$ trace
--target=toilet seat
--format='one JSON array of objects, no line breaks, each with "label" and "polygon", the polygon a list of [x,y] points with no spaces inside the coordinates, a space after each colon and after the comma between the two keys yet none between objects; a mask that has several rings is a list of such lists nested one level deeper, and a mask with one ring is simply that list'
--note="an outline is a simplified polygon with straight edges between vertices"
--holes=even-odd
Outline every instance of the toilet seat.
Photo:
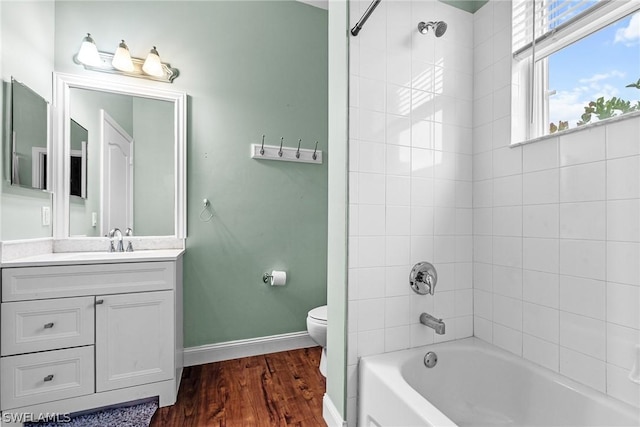
[{"label": "toilet seat", "polygon": [[313,309],[308,312],[308,317],[312,319],[317,323],[326,323],[327,321],[327,306],[325,305],[323,306],[317,307]]}]

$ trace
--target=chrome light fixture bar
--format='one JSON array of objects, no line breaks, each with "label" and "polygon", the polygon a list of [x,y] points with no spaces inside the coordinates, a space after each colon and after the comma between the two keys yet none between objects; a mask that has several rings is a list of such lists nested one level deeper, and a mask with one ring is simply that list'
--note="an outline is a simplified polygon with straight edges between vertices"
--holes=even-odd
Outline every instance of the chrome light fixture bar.
[{"label": "chrome light fixture bar", "polygon": [[112,62],[114,54],[105,52],[98,52],[100,59],[100,64],[92,65],[85,64],[79,61],[76,54],[73,59],[75,63],[84,66],[86,70],[96,71],[114,74],[119,74],[134,77],[142,78],[170,83],[172,83],[175,78],[179,76],[179,70],[170,66],[170,64],[165,63],[161,63],[162,75],[155,76],[144,73],[142,69],[145,60],[139,58],[131,57],[131,60],[133,64],[133,70],[130,72],[121,71],[113,67]]},{"label": "chrome light fixture bar", "polygon": [[128,48],[123,40],[118,46],[118,49],[115,54],[98,51],[94,41],[88,33],[83,42],[80,51],[73,58],[75,63],[81,65],[88,70],[117,74],[171,83],[179,74],[179,70],[170,66],[170,64],[161,62],[158,52],[155,46],[151,50],[145,60],[130,56]]}]

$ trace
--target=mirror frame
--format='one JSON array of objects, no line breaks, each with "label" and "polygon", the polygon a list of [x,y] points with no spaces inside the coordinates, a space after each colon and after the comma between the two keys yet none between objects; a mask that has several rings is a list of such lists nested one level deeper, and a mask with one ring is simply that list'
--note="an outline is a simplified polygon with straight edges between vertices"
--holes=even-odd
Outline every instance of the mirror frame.
[{"label": "mirror frame", "polygon": [[[174,220],[174,233],[171,237],[186,239],[186,93],[161,89],[153,86],[136,85],[109,80],[98,79],[77,75],[58,73],[54,73],[54,86],[53,101],[55,118],[53,135],[55,139],[52,145],[53,161],[53,209],[54,213],[53,230],[54,239],[70,239],[70,194],[69,182],[70,176],[70,104],[70,89],[75,88],[106,92],[172,102],[174,106],[174,173],[175,177],[174,200],[175,211]],[[138,236],[142,237],[168,237],[166,236]]]}]

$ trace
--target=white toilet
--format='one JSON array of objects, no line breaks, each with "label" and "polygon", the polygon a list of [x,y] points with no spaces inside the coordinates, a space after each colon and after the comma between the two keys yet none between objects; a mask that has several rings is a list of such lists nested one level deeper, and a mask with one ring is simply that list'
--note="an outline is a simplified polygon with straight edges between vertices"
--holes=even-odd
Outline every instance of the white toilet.
[{"label": "white toilet", "polygon": [[321,374],[326,377],[326,367],[327,323],[327,306],[323,305],[315,308],[309,311],[306,321],[307,325],[307,329],[310,336],[316,343],[322,347],[322,352],[319,369]]}]

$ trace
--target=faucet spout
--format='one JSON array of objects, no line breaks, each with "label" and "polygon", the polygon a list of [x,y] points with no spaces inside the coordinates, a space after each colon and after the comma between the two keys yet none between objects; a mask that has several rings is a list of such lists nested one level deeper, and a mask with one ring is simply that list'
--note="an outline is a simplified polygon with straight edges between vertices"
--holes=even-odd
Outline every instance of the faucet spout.
[{"label": "faucet spout", "polygon": [[[110,252],[124,252],[123,235],[120,229],[118,228],[113,228],[109,233],[109,238],[111,239],[110,246]],[[114,247],[114,238],[118,238],[117,247]]]},{"label": "faucet spout", "polygon": [[427,313],[422,313],[419,319],[421,324],[434,329],[435,333],[441,335],[445,334],[445,324],[441,319],[437,319]]}]

